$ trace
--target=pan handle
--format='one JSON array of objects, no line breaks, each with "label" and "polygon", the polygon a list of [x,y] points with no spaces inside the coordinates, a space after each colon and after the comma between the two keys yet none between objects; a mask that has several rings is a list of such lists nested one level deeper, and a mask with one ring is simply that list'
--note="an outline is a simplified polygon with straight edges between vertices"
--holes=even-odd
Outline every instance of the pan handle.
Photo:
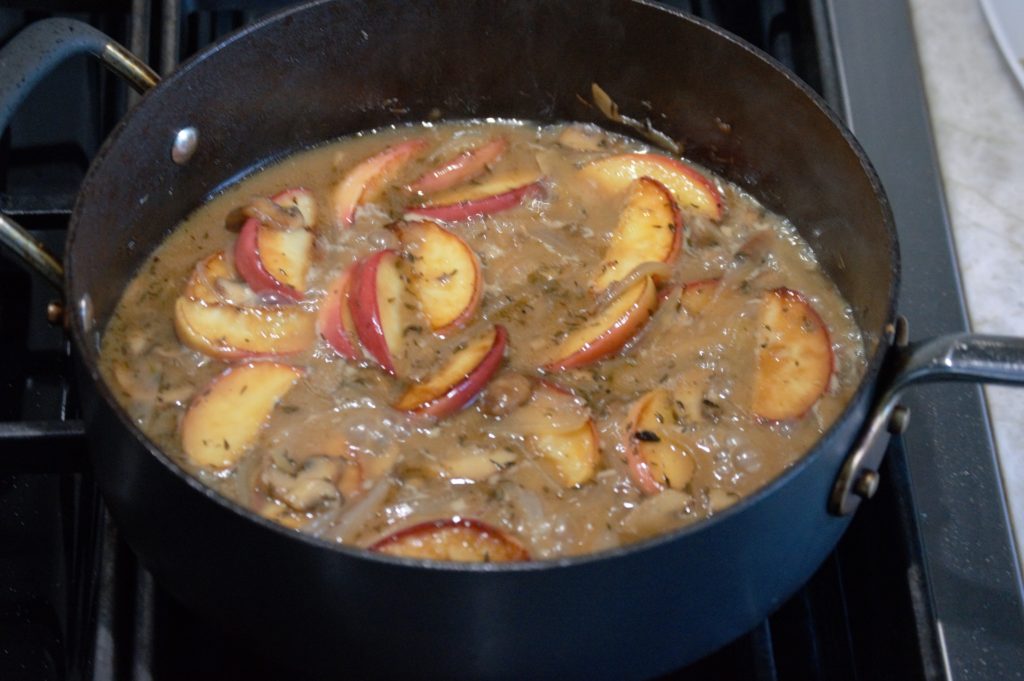
[{"label": "pan handle", "polygon": [[[0,51],[0,74],[4,75],[0,87],[0,132],[6,128],[11,117],[35,85],[66,59],[82,54],[91,54],[128,82],[138,92],[144,92],[157,84],[160,78],[146,64],[105,34],[82,22],[63,18],[52,18],[33,23],[10,40]],[[0,242],[9,248],[30,268],[40,274],[59,291],[63,291],[63,268],[59,260],[52,255],[22,227],[8,217],[0,214]]]},{"label": "pan handle", "polygon": [[897,340],[882,375],[880,398],[867,425],[843,465],[829,500],[829,511],[838,516],[854,512],[861,500],[872,496],[878,485],[878,470],[887,447],[889,435],[901,433],[909,423],[909,410],[897,403],[905,388],[918,384],[943,381],[972,382],[1024,386],[1024,338],[964,333],[942,336],[910,344],[906,343],[906,321],[901,317],[897,322],[895,336]]}]

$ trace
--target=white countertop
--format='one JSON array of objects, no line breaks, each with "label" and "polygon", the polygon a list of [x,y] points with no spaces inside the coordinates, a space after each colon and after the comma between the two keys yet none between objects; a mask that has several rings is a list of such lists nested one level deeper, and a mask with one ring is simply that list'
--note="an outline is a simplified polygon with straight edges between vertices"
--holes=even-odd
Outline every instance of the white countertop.
[{"label": "white countertop", "polygon": [[[998,50],[978,0],[910,0],[925,86],[971,324],[975,332],[1024,336],[1024,92]],[[986,394],[1019,556],[1024,546],[1024,389],[989,387]]]}]

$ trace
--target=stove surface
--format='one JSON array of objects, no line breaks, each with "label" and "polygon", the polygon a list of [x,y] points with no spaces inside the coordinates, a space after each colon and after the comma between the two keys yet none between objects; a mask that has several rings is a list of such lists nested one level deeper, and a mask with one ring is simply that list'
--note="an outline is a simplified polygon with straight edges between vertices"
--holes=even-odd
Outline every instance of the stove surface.
[{"label": "stove surface", "polygon": [[[977,387],[916,389],[905,401],[915,414],[909,433],[889,449],[877,497],[862,506],[843,541],[808,584],[762,624],[722,650],[666,679],[1010,679],[1024,674],[1024,624],[1018,580],[984,408]],[[46,306],[55,296],[40,278],[28,275],[0,252],[0,345],[9,359],[0,368],[0,679],[221,679],[302,678],[187,612],[159,588],[118,537],[90,480],[70,376],[68,347],[59,330],[46,322]],[[966,325],[906,5],[888,0],[748,0],[742,1],[682,0],[670,3],[717,23],[770,52],[813,86],[846,118],[878,169],[892,202],[904,248],[904,280],[900,305],[916,338],[964,329]],[[55,250],[60,250],[73,193],[99,143],[129,101],[125,89],[92,64],[78,60],[59,70],[33,95],[0,146],[0,206]],[[87,20],[116,37],[165,73],[184,57],[281,2],[132,1],[81,10],[82,3],[47,2],[47,12],[0,9],[0,43],[21,25],[52,12]],[[47,103],[64,96],[82,97],[83,107],[51,107]]]}]

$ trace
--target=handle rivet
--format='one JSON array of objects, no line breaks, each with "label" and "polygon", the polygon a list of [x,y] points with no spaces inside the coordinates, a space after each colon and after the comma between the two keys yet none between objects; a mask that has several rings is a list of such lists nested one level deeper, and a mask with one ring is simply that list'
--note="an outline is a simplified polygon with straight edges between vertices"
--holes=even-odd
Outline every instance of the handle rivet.
[{"label": "handle rivet", "polygon": [[174,162],[179,165],[183,165],[187,163],[195,153],[198,143],[199,134],[196,128],[192,126],[188,126],[178,131],[175,136],[171,151],[171,157]]},{"label": "handle rivet", "polygon": [[63,324],[64,318],[64,308],[61,302],[55,300],[48,303],[46,311],[47,321],[52,325],[59,325]]},{"label": "handle rivet", "polygon": [[890,433],[896,435],[904,433],[909,425],[910,417],[910,409],[902,405],[898,405],[893,408],[887,428]]},{"label": "handle rivet", "polygon": [[864,470],[858,477],[853,487],[853,492],[857,495],[866,500],[872,498],[877,491],[880,480],[880,476],[876,471],[870,470]]}]

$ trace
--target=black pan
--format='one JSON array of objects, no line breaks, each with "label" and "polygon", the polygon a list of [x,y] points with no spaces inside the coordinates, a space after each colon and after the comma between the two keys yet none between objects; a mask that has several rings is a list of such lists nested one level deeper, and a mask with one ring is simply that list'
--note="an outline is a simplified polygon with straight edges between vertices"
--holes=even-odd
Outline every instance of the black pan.
[{"label": "black pan", "polygon": [[[750,629],[807,580],[838,540],[860,498],[870,496],[888,432],[906,424],[895,400],[911,382],[950,375],[1020,383],[1024,374],[1024,344],[1016,339],[960,336],[903,348],[906,330],[894,313],[899,260],[890,210],[878,179],[855,140],[815,94],[768,57],[713,26],[651,3],[629,0],[440,0],[361,2],[323,1],[275,15],[206,50],[149,91],[106,141],[83,183],[69,228],[63,282],[55,262],[35,261],[64,287],[83,390],[85,409],[95,474],[118,527],[156,579],[184,602],[295,665],[351,676],[626,678],[652,676],[694,660]],[[275,526],[213,493],[170,461],[125,416],[97,371],[97,342],[128,279],[168,232],[217,188],[287,152],[362,129],[435,117],[517,117],[540,121],[583,120],[614,126],[590,103],[592,83],[599,83],[628,115],[649,120],[691,158],[747,188],[768,207],[793,219],[849,302],[867,338],[866,377],[842,415],[807,456],[764,489],[705,523],[633,546],[584,557],[510,565],[427,564],[330,544]],[[70,52],[96,52],[143,89],[151,76],[88,27],[63,20],[39,23],[0,52],[0,117],[9,114],[41,71]]]}]

